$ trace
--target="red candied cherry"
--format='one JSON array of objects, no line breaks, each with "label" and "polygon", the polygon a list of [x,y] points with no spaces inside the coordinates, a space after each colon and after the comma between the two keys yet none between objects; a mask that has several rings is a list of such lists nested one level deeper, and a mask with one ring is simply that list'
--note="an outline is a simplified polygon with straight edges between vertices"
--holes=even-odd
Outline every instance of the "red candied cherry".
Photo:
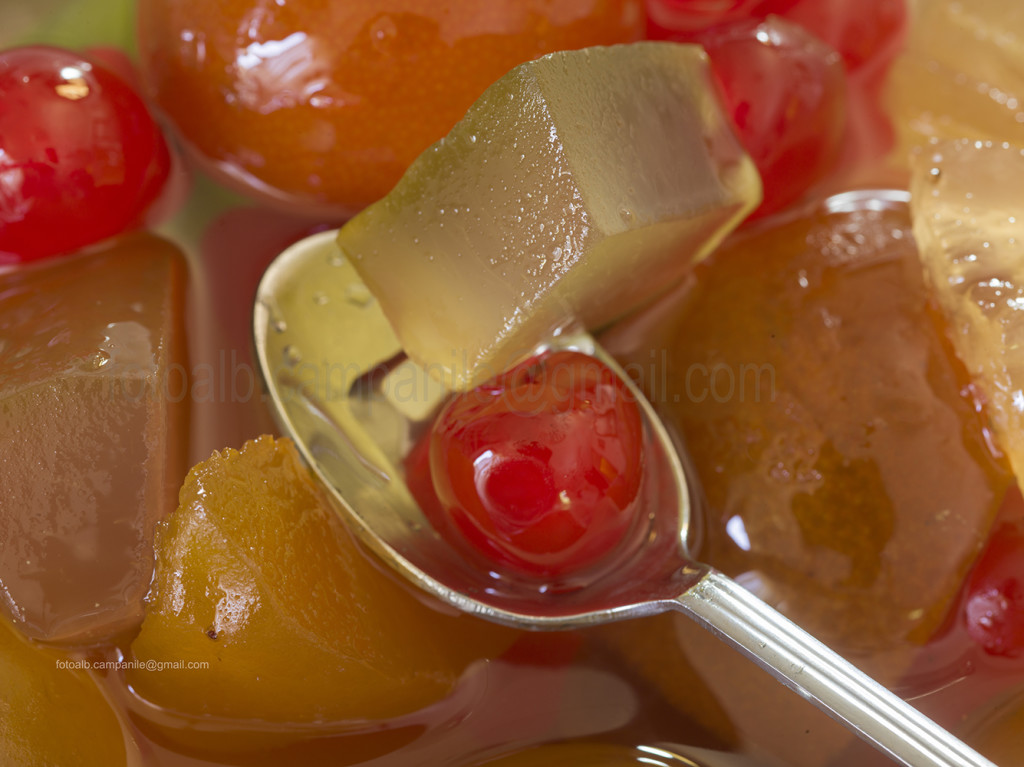
[{"label": "red candied cherry", "polygon": [[668,39],[680,41],[695,41],[710,28],[750,20],[763,20],[772,14],[799,24],[838,51],[850,72],[875,59],[890,59],[905,31],[907,16],[907,0],[648,0],[648,36],[654,39]]},{"label": "red candied cherry", "polygon": [[713,27],[751,19],[762,19],[770,13],[780,14],[787,7],[792,5],[798,0],[647,0],[648,20],[648,37],[654,39],[669,39],[682,40],[691,35],[698,35]]},{"label": "red candied cherry", "polygon": [[966,586],[965,618],[968,634],[987,654],[1008,657],[1019,657],[1024,651],[1024,521],[1002,522],[993,530],[985,549],[969,575]]},{"label": "red candied cherry", "polygon": [[780,14],[789,20],[800,24],[839,52],[843,58],[847,71],[852,72],[877,61],[888,63],[896,53],[904,35],[907,19],[907,0],[800,0],[794,3],[790,0],[781,0],[789,7],[767,12]]},{"label": "red candied cherry", "polygon": [[554,579],[584,570],[609,555],[626,536],[636,518],[644,460],[643,427],[639,407],[628,388],[608,367],[583,353],[555,352],[530,360],[490,382],[453,399],[437,418],[430,440],[430,468],[435,491],[444,511],[442,532],[454,534],[499,567],[519,574]]},{"label": "red candied cherry", "polygon": [[750,21],[718,27],[704,33],[699,39],[707,50],[721,95],[741,141],[759,169],[764,187],[764,200],[752,217],[780,210],[801,197],[806,190],[825,177],[834,166],[842,146],[846,122],[846,78],[839,54],[798,26],[774,17],[762,22]]},{"label": "red candied cherry", "polygon": [[168,147],[140,97],[121,78],[99,63],[63,49],[35,46],[0,51],[0,264],[23,262],[75,251],[142,224],[145,212],[158,197],[170,173],[171,159]]}]

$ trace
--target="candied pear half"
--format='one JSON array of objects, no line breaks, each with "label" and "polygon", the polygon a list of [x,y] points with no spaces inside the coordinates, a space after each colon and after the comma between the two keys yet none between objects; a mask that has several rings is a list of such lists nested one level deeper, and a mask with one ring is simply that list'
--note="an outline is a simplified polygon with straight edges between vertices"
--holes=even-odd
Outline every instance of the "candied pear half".
[{"label": "candied pear half", "polygon": [[186,471],[187,385],[184,325],[185,259],[177,247],[150,234],[125,237],[98,251],[0,274],[0,607],[28,637],[65,642],[92,642],[137,624],[142,618],[144,597],[153,571],[152,535],[156,521],[175,507],[175,489]]},{"label": "candied pear half", "polygon": [[392,192],[351,220],[339,232],[338,243],[382,307],[410,358],[453,388],[462,388],[495,375],[568,324],[597,328],[633,310],[681,279],[694,261],[709,253],[762,199],[757,170],[736,139],[715,95],[706,56],[699,46],[650,42],[555,53],[519,66],[491,86],[447,136],[426,150],[411,166]]}]

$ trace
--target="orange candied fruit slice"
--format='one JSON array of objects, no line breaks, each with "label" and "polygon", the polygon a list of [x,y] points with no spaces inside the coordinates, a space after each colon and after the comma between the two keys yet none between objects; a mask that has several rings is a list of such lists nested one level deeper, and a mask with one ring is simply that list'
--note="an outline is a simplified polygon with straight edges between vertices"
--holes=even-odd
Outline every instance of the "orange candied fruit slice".
[{"label": "orange candied fruit slice", "polygon": [[4,497],[0,512],[0,608],[30,637],[63,641],[90,641],[138,624],[153,568],[152,537],[156,521],[174,509],[174,489],[186,472],[187,380],[184,328],[185,260],[176,246],[151,235],[139,233],[77,257],[16,269],[0,275],[0,484]]},{"label": "orange candied fruit slice", "polygon": [[63,653],[49,648],[34,646],[5,617],[0,620],[0,758],[5,767],[34,767],[38,765],[78,765],[82,767],[115,767],[126,764],[125,739],[117,718],[100,690],[86,672],[76,667],[76,662]]},{"label": "orange candied fruit slice", "polygon": [[321,489],[315,484],[290,440],[263,436],[238,450],[226,449],[193,468],[182,487],[179,507],[158,533],[156,574],[142,630],[130,648],[135,660],[161,662],[161,671],[131,667],[126,676],[133,690],[151,703],[179,712],[219,717],[298,723],[388,719],[418,710],[446,696],[470,663],[499,655],[520,633],[471,618],[436,612],[387,574],[358,548]]}]

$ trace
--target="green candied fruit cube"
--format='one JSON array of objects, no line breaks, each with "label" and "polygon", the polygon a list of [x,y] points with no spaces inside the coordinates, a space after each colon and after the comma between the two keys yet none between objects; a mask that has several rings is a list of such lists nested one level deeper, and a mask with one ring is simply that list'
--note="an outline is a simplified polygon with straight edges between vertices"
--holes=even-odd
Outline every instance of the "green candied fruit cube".
[{"label": "green candied fruit cube", "polygon": [[453,388],[463,388],[495,374],[559,330],[572,325],[598,327],[628,313],[683,278],[693,262],[710,252],[762,199],[757,170],[736,139],[716,97],[706,56],[698,46],[651,42],[555,53],[515,68],[488,89],[447,136],[422,153],[388,196],[369,207],[342,228],[337,241],[382,307],[409,356]]}]

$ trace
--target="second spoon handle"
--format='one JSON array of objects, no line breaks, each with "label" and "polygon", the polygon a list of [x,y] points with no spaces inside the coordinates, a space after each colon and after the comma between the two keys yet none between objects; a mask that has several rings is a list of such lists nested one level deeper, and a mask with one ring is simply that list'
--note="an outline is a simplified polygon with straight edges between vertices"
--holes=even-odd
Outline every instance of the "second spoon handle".
[{"label": "second spoon handle", "polygon": [[672,603],[672,607],[692,617],[713,633],[745,654],[783,683],[847,726],[863,738],[908,767],[997,767],[993,763],[830,649],[731,579],[712,570]]}]

